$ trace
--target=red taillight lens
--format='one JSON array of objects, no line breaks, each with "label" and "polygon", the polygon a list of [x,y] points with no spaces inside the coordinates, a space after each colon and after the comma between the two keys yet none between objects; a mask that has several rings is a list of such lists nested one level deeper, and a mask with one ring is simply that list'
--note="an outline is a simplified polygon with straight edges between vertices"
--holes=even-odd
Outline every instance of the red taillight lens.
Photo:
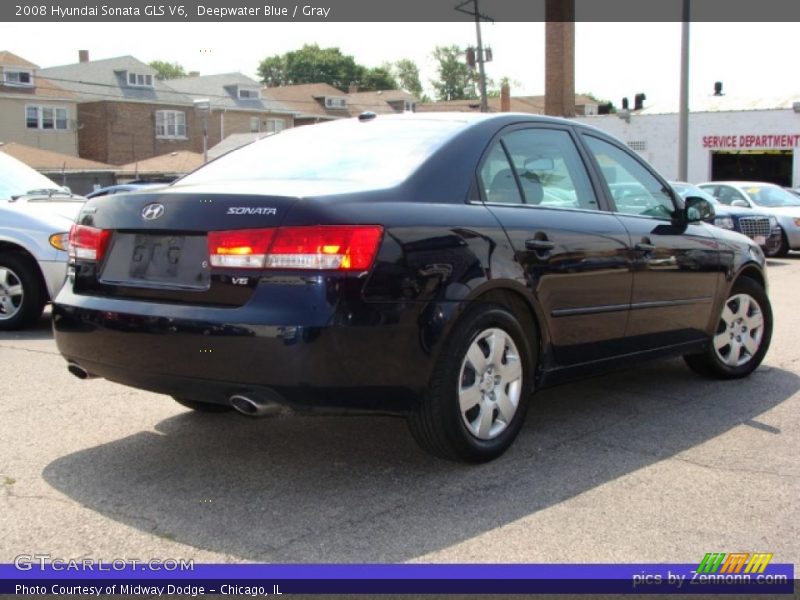
[{"label": "red taillight lens", "polygon": [[212,266],[219,267],[357,271],[369,269],[377,253],[383,230],[381,226],[313,226],[309,227],[289,227],[274,229],[262,229],[209,232],[208,241]]},{"label": "red taillight lens", "polygon": [[102,259],[106,251],[111,234],[111,230],[104,230],[84,225],[73,224],[69,234],[69,251],[70,257],[77,259],[98,261]]},{"label": "red taillight lens", "polygon": [[245,229],[243,230],[219,231],[209,232],[208,237],[209,252],[211,265],[215,267],[246,268],[263,268],[267,252],[269,248],[275,233],[275,229]]},{"label": "red taillight lens", "polygon": [[286,227],[279,229],[271,248],[267,257],[267,268],[276,269],[311,269],[347,271],[364,271],[370,268],[377,252],[384,228],[373,225],[321,225],[317,227]]}]

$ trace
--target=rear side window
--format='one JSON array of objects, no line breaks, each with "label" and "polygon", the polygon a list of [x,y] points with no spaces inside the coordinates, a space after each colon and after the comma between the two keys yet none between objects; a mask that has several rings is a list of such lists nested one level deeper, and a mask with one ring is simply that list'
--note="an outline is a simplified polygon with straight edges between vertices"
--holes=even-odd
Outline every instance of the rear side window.
[{"label": "rear side window", "polygon": [[647,170],[640,162],[625,151],[612,144],[591,136],[584,137],[599,166],[616,206],[617,212],[666,219],[671,219],[675,210],[671,194],[654,175]]},{"label": "rear side window", "polygon": [[597,210],[598,204],[584,165],[569,133],[562,130],[530,128],[515,131],[504,136],[503,141],[508,151],[520,181],[526,203],[554,208],[576,208]]},{"label": "rear side window", "polygon": [[522,199],[514,174],[505,152],[501,144],[496,143],[485,160],[479,174],[485,200],[490,203],[515,204],[522,204]]}]

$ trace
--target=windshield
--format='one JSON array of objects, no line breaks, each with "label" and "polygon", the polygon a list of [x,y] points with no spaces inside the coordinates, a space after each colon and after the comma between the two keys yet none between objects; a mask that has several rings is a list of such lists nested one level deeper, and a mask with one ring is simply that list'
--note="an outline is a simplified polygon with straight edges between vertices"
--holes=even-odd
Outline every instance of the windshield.
[{"label": "windshield", "polygon": [[255,142],[225,155],[181,179],[178,185],[249,180],[296,179],[301,180],[334,180],[373,183],[388,187],[399,183],[405,179],[462,126],[463,122],[413,119],[378,118],[363,122],[352,119],[317,125],[310,125],[293,128]]},{"label": "windshield", "polygon": [[800,199],[792,194],[777,186],[767,185],[752,185],[743,188],[753,202],[760,206],[771,207],[800,206]]},{"label": "windshield", "polygon": [[0,198],[5,200],[24,195],[32,190],[55,190],[60,193],[64,190],[52,181],[21,162],[0,151]]}]

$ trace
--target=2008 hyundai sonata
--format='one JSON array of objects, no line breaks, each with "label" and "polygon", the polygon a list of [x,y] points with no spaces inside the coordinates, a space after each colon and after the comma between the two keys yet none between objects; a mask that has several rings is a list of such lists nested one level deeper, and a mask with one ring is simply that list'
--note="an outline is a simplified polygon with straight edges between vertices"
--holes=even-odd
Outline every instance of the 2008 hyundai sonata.
[{"label": "2008 hyundai sonata", "polygon": [[679,199],[663,179],[626,146],[595,129],[564,120],[518,115],[425,114],[388,116],[365,114],[361,118],[288,130],[225,155],[164,189],[87,201],[71,233],[72,262],[69,279],[53,306],[56,341],[72,372],[83,378],[95,376],[168,395],[191,409],[261,415],[281,406],[405,414],[415,439],[429,452],[448,458],[482,462],[502,454],[519,433],[533,392],[547,385],[652,357],[682,355],[693,370],[722,379],[746,376],[761,363],[773,331],[763,253],[749,238],[702,223],[714,210],[703,198]]}]

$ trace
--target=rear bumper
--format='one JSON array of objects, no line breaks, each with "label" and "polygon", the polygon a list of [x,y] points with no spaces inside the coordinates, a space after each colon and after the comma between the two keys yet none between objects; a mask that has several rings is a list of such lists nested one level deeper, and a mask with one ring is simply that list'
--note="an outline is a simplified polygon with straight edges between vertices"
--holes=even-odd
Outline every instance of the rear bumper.
[{"label": "rear bumper", "polygon": [[76,295],[65,285],[53,306],[55,339],[60,353],[92,374],[141,389],[221,403],[235,393],[276,391],[289,406],[391,412],[404,412],[427,385],[435,345],[421,315],[429,313],[422,304],[361,304],[333,308],[328,315],[309,310],[302,320],[298,311],[270,310],[263,297],[267,290],[258,290],[247,305],[235,309],[186,306]]}]

